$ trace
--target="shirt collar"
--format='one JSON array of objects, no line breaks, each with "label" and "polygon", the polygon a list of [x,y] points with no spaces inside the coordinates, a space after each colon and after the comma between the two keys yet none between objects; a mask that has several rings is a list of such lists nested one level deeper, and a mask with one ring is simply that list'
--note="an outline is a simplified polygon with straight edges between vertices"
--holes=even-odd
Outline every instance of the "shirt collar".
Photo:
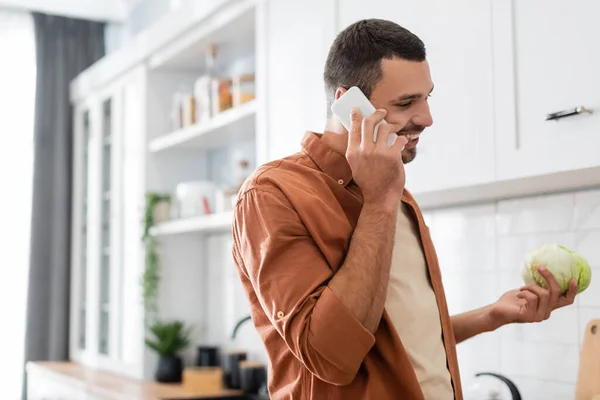
[{"label": "shirt collar", "polygon": [[302,149],[322,171],[343,186],[347,186],[352,180],[352,171],[344,155],[338,153],[321,140],[322,134],[307,131],[302,141]]}]

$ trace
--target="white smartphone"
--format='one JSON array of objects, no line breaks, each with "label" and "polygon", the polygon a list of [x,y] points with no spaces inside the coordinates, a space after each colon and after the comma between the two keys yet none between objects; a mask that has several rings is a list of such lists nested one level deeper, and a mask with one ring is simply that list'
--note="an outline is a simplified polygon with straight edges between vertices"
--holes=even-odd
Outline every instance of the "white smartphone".
[{"label": "white smartphone", "polygon": [[[351,111],[353,107],[358,107],[361,113],[363,118],[365,118],[373,114],[377,110],[363,92],[358,87],[354,86],[350,88],[331,105],[332,112],[347,130],[350,131],[351,127]],[[388,136],[387,146],[390,147],[394,142],[397,137],[395,133]],[[376,141],[377,137],[378,126],[387,122],[383,120],[375,127],[373,140]]]}]

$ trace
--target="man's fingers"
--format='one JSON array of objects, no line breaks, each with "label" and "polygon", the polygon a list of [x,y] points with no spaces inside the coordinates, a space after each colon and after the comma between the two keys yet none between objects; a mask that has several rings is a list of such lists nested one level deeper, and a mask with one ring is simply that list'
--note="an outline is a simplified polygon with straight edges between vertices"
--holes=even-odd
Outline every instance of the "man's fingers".
[{"label": "man's fingers", "polygon": [[558,301],[561,294],[561,290],[556,280],[550,271],[545,268],[545,267],[540,265],[537,268],[542,277],[546,280],[550,294],[550,304],[553,310],[557,305]]},{"label": "man's fingers", "polygon": [[349,133],[348,146],[349,148],[353,148],[355,149],[359,147],[361,142],[362,116],[358,107],[353,107],[351,111],[351,128]]},{"label": "man's fingers", "polygon": [[569,283],[568,289],[565,295],[559,298],[558,304],[557,307],[558,308],[573,304],[576,296],[578,287],[575,279],[571,279]]},{"label": "man's fingers", "polygon": [[400,153],[401,152],[403,151],[405,146],[408,142],[408,140],[404,135],[403,137],[402,135],[397,137],[392,147],[395,148],[399,148]]},{"label": "man's fingers", "polygon": [[517,292],[517,297],[523,299],[527,302],[527,306],[526,307],[528,314],[535,316],[536,319],[537,317],[538,301],[538,296],[534,294],[534,293],[527,290],[521,290],[518,294]]},{"label": "man's fingers", "polygon": [[548,318],[552,309],[550,305],[550,295],[549,291],[545,289],[538,286],[533,285],[529,285],[521,289],[521,290],[525,292],[530,292],[534,294],[537,298],[536,320],[540,321],[544,320]]},{"label": "man's fingers", "polygon": [[402,126],[398,124],[388,123],[384,123],[376,126],[377,132],[377,138],[376,145],[381,148],[387,148],[388,138],[390,135],[394,135],[402,129]]},{"label": "man's fingers", "polygon": [[[385,109],[379,109],[368,117],[363,119],[362,124],[362,144],[364,148],[374,147],[375,142],[374,139],[375,127],[382,121],[383,121],[387,112]],[[382,136],[378,133],[378,137]],[[378,130],[381,131],[381,129]]]},{"label": "man's fingers", "polygon": [[375,112],[365,119],[367,121],[371,128],[383,121],[387,113],[387,109],[377,109]]}]

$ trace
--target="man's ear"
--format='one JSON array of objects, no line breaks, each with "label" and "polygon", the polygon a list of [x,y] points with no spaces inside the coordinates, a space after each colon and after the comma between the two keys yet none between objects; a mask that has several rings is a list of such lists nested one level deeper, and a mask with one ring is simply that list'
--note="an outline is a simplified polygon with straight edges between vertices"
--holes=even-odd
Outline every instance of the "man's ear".
[{"label": "man's ear", "polygon": [[343,87],[339,87],[336,89],[335,96],[335,100],[339,99],[347,90],[347,89]]}]

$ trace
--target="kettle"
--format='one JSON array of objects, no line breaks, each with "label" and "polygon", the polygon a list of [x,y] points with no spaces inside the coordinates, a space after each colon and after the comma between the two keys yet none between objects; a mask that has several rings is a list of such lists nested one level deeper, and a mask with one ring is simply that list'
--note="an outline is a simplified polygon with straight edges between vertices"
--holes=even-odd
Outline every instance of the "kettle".
[{"label": "kettle", "polygon": [[490,387],[489,382],[487,385],[483,383],[477,382],[470,387],[468,389],[465,393],[465,400],[522,400],[521,395],[516,385],[511,380],[504,376],[493,372],[482,372],[475,374],[475,377],[486,376],[490,376],[496,378],[504,383],[508,387],[510,394],[510,398],[503,395],[497,389]]}]

